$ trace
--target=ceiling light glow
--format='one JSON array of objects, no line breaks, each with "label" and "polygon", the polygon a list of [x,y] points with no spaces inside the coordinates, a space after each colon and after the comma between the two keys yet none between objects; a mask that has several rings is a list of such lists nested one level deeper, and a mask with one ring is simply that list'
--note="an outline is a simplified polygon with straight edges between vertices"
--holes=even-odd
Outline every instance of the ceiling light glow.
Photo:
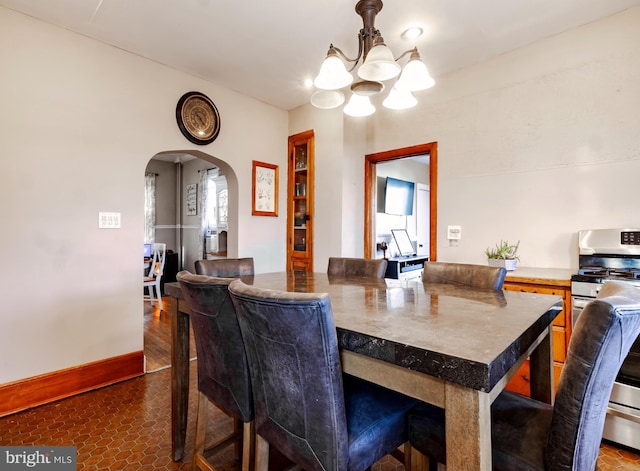
[{"label": "ceiling light glow", "polygon": [[424,31],[421,27],[410,27],[401,34],[401,38],[408,40],[414,40],[418,38],[422,35]]}]

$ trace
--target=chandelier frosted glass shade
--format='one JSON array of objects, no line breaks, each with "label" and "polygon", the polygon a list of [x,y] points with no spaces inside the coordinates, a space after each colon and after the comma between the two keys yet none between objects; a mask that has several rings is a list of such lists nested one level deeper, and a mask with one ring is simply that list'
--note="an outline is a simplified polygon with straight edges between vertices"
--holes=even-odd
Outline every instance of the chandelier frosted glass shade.
[{"label": "chandelier frosted glass shade", "polygon": [[336,90],[347,86],[351,84],[353,80],[353,76],[347,71],[344,63],[338,56],[333,46],[331,46],[327,55],[321,66],[318,76],[314,80],[314,86],[323,90]]},{"label": "chandelier frosted glass shade", "polygon": [[395,85],[391,90],[389,94],[382,103],[385,108],[396,110],[408,109],[417,105],[417,101],[416,99],[409,90],[398,88]]},{"label": "chandelier frosted glass shade", "polygon": [[430,75],[426,66],[421,60],[416,48],[411,54],[409,62],[404,67],[400,76],[395,86],[396,87],[410,91],[415,91],[424,90],[431,87],[436,83]]},{"label": "chandelier frosted glass shade", "polygon": [[362,117],[371,115],[375,112],[375,108],[371,102],[368,96],[359,95],[354,93],[351,97],[349,101],[345,106],[343,110],[345,114],[354,117]]},{"label": "chandelier frosted glass shade", "polygon": [[387,80],[397,77],[401,71],[401,66],[395,60],[392,53],[386,45],[381,41],[376,41],[376,43],[371,49],[367,55],[365,60],[358,70],[358,76],[364,80],[381,82]]},{"label": "chandelier frosted glass shade", "polygon": [[[376,110],[370,99],[380,95],[388,86],[393,88],[381,104],[386,108],[397,110],[407,109],[416,105],[417,101],[412,92],[431,88],[435,83],[421,59],[416,47],[406,50],[395,59],[391,50],[387,47],[379,30],[375,28],[375,17],[383,8],[383,0],[357,0],[355,11],[362,18],[363,26],[358,35],[358,55],[352,59],[340,49],[331,44],[318,74],[313,82],[317,90],[309,100],[315,108],[326,109],[336,108],[344,103],[347,90],[339,90],[349,88],[352,95],[343,109],[345,114],[355,117],[364,117],[373,114]],[[409,59],[403,69],[398,61]],[[422,27],[413,28],[418,34],[422,32]],[[410,29],[404,33],[409,35]]]},{"label": "chandelier frosted glass shade", "polygon": [[335,90],[319,90],[312,95],[310,101],[313,106],[317,108],[324,109],[330,109],[335,108],[341,105],[345,100],[345,96],[341,91]]}]

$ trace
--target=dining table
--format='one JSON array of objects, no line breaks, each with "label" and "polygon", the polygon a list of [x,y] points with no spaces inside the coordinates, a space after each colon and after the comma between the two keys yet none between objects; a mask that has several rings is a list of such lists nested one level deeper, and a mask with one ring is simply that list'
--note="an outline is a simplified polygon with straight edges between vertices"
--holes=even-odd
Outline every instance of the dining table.
[{"label": "dining table", "polygon": [[[491,404],[526,359],[530,361],[531,397],[549,403],[553,403],[553,357],[551,324],[562,309],[561,296],[500,290],[483,290],[458,285],[425,283],[418,281],[329,276],[325,273],[301,272],[277,272],[241,277],[242,281],[260,288],[294,292],[328,293],[331,301],[343,371],[444,409],[445,417],[447,470],[491,470]],[[171,411],[173,460],[184,457],[189,387],[189,366],[190,308],[182,294],[179,283],[166,283],[165,294],[171,297],[168,310],[172,325],[172,394]]]}]

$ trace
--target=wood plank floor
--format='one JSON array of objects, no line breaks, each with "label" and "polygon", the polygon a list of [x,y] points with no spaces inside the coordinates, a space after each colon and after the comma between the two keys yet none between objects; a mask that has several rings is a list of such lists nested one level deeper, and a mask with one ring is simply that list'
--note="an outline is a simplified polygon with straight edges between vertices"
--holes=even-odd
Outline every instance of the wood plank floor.
[{"label": "wood plank floor", "polygon": [[[160,311],[157,303],[152,307],[149,301],[145,299],[144,306],[144,353],[146,361],[146,371],[149,373],[158,371],[162,369],[170,367],[171,361],[171,322],[169,317],[166,313]],[[191,331],[190,359],[195,359],[196,353],[193,332]],[[171,302],[171,298],[167,297],[163,297],[163,303],[166,310]]]}]

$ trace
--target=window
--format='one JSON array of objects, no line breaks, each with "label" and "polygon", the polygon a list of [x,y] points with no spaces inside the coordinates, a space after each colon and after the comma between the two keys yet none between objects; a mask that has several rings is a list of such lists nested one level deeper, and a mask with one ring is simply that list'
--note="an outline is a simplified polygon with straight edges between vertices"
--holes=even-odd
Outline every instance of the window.
[{"label": "window", "polygon": [[214,168],[206,171],[201,180],[202,186],[201,246],[203,259],[206,259],[208,254],[224,251],[226,251],[226,235],[228,220],[228,191],[226,178],[220,169]]},{"label": "window", "polygon": [[144,243],[154,243],[155,241],[156,207],[156,174],[152,173],[145,173],[145,193],[144,216]]}]

